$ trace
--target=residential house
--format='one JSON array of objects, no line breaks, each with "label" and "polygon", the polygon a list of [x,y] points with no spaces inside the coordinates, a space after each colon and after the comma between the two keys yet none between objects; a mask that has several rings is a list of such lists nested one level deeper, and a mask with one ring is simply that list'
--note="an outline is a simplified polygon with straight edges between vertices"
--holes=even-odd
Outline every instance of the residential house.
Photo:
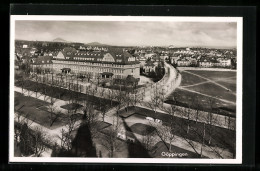
[{"label": "residential house", "polygon": [[143,68],[146,74],[147,73],[148,73],[152,71],[155,71],[156,64],[155,66],[154,62],[150,61],[147,61],[144,66]]},{"label": "residential house", "polygon": [[190,66],[191,64],[190,60],[189,60],[185,58],[181,58],[177,60],[177,66],[184,67]]}]

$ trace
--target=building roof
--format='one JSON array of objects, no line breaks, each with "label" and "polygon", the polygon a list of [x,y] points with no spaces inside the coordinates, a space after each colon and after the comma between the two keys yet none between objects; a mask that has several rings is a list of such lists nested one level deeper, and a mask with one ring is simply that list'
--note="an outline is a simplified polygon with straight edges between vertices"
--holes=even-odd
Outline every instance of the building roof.
[{"label": "building roof", "polygon": [[47,64],[51,64],[52,62],[52,56],[38,56],[37,58],[33,58],[32,60],[34,65]]},{"label": "building roof", "polygon": [[154,67],[155,66],[153,62],[151,61],[147,61],[144,66],[149,66]]},{"label": "building roof", "polygon": [[220,63],[215,59],[217,58],[212,57],[208,58],[210,57],[202,57],[197,61],[200,62],[207,62],[216,63]]},{"label": "building roof", "polygon": [[[64,48],[63,51],[59,51],[63,54],[65,58],[64,60],[75,60],[79,61],[98,62],[107,63],[107,62],[108,61],[103,61],[99,59],[103,59],[104,55],[108,53],[113,57],[115,62],[108,62],[108,63],[112,63],[129,64],[136,64],[140,62],[138,60],[137,62],[136,58],[126,51],[122,51],[124,50],[121,48],[109,48],[107,52],[99,51],[78,51],[73,48]],[[129,60],[129,58],[134,58],[135,60]]]},{"label": "building roof", "polygon": [[181,58],[176,61],[187,61],[188,63],[189,60],[185,58]]},{"label": "building roof", "polygon": [[113,76],[115,74],[108,72],[104,72],[100,74],[102,75],[106,75]]}]

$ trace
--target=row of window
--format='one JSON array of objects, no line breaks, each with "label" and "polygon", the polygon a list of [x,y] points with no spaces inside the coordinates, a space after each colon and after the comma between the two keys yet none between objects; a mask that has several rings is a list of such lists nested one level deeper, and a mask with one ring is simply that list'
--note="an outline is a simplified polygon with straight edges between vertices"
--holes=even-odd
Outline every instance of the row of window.
[{"label": "row of window", "polygon": [[[94,67],[78,66],[72,66],[74,65],[70,66],[70,68],[79,70],[88,71],[93,71],[97,70],[95,71],[106,72],[119,73],[123,73],[123,70],[114,69],[110,68],[100,68]],[[60,69],[62,68],[66,68],[69,66],[67,65],[57,65],[56,67]]]},{"label": "row of window", "polygon": [[96,56],[100,56],[100,54],[98,53],[93,53],[95,54],[89,53],[75,53],[75,55],[85,55]]},{"label": "row of window", "polygon": [[[97,68],[93,67],[79,66],[72,66],[74,65],[70,66],[70,68],[77,69],[77,70],[90,71],[94,71],[96,70],[102,72],[106,72],[119,73],[123,73],[123,70],[114,69],[110,68]],[[59,65],[56,67],[61,68],[65,68],[69,66],[65,65]]]},{"label": "row of window", "polygon": [[72,64],[85,65],[83,66],[89,65],[94,67],[94,66],[109,67],[118,68],[131,67],[129,66],[133,67],[136,65],[120,65],[116,64],[102,63],[90,63],[86,62],[70,61],[61,61],[63,60],[55,61],[54,59],[53,63],[58,63],[56,64],[61,63],[68,64]]},{"label": "row of window", "polygon": [[[89,60],[94,61],[94,58],[85,58],[77,57],[72,58],[75,60]],[[66,58],[67,58],[67,57],[66,56]]]}]

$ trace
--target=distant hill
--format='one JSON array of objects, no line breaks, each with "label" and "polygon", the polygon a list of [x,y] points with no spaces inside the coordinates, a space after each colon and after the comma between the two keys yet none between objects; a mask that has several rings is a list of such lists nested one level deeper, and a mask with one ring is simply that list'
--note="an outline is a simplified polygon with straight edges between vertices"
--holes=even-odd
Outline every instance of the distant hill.
[{"label": "distant hill", "polygon": [[109,46],[109,45],[98,43],[100,42],[90,42],[92,43],[87,43],[84,45],[95,46]]},{"label": "distant hill", "polygon": [[57,38],[52,41],[54,42],[67,42],[67,41],[61,38]]}]

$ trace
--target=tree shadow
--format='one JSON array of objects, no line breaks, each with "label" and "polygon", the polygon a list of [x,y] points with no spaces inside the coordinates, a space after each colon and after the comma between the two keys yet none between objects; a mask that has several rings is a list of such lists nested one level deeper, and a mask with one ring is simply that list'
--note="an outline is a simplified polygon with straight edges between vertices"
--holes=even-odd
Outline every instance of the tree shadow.
[{"label": "tree shadow", "polygon": [[87,124],[83,124],[85,125],[81,125],[78,129],[75,137],[73,141],[72,142],[72,150],[68,151],[62,149],[58,150],[57,151],[55,147],[51,156],[54,157],[97,157],[96,153],[96,149],[93,144],[90,131]]},{"label": "tree shadow", "polygon": [[125,118],[123,118],[122,117],[123,125],[127,131],[126,130],[127,137],[133,137],[135,140],[135,142],[133,142],[127,141],[127,145],[128,149],[129,158],[151,158],[151,157],[148,152],[144,147],[142,144],[136,137],[132,132],[131,128],[127,125],[124,119]]},{"label": "tree shadow", "polygon": [[96,152],[96,150],[94,146],[93,145],[92,136],[91,138],[91,133],[87,124],[83,124],[85,125],[80,126],[77,132],[76,136],[73,141],[72,144],[72,150],[77,156],[90,157],[97,157]]}]

